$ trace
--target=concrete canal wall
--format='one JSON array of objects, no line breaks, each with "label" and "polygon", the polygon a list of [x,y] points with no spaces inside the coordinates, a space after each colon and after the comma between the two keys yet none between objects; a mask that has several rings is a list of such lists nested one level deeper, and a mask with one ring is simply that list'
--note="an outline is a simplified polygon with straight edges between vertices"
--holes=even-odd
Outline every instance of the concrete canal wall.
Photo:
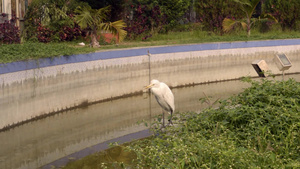
[{"label": "concrete canal wall", "polygon": [[99,52],[95,53],[72,56],[64,56],[50,59],[42,59],[37,61],[17,62],[0,65],[0,129],[18,123],[40,116],[78,106],[83,106],[91,103],[132,94],[142,92],[144,86],[148,84],[150,79],[157,79],[166,83],[172,87],[211,82],[235,79],[245,76],[258,76],[251,64],[255,60],[262,59],[266,61],[273,74],[281,74],[273,61],[275,54],[280,53],[285,53],[290,59],[293,65],[286,73],[300,73],[300,39],[286,40],[257,41],[243,42],[198,44],[177,46],[149,47]]}]

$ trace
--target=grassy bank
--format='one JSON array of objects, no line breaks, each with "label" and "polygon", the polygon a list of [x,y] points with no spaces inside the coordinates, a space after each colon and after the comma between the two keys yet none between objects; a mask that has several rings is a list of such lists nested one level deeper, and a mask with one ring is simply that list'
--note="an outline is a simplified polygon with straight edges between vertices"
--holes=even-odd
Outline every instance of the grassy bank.
[{"label": "grassy bank", "polygon": [[119,45],[104,45],[99,48],[91,48],[87,45],[88,46],[82,47],[78,46],[78,42],[72,42],[50,43],[46,44],[42,43],[37,43],[27,42],[23,44],[19,44],[3,45],[0,46],[0,63],[6,63],[18,61],[43,58],[48,57],[56,57],[66,55],[66,56],[84,53],[88,53],[98,51],[112,49],[117,49],[135,47],[151,46],[168,45],[190,44],[212,42],[244,41],[258,40],[279,39],[283,39],[300,38],[300,32],[290,31],[286,32],[275,30],[265,33],[253,30],[251,36],[248,38],[245,32],[234,33],[221,36],[209,32],[197,30],[198,31],[180,32],[170,32],[167,34],[158,34],[154,35],[146,41],[134,40],[136,41],[125,41]]},{"label": "grassy bank", "polygon": [[[88,156],[82,159],[68,164],[65,168],[69,169],[78,168],[180,168],[184,169],[193,168],[296,168],[300,167],[300,83],[292,79],[284,81],[263,80],[259,82],[245,79],[245,81],[251,83],[251,87],[247,88],[241,93],[228,99],[219,101],[219,108],[208,108],[199,114],[192,112],[179,113],[178,119],[174,120],[176,127],[168,127],[163,131],[156,129],[161,123],[159,122],[152,124],[152,128],[155,134],[150,138],[137,141],[132,143],[128,146],[123,146],[103,152]],[[113,151],[116,154],[110,154],[109,151]]]}]

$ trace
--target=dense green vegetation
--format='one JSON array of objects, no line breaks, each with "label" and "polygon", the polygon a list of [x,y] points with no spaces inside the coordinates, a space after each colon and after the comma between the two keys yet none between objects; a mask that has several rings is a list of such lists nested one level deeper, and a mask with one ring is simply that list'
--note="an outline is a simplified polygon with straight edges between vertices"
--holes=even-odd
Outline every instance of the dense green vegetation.
[{"label": "dense green vegetation", "polygon": [[[160,121],[151,125],[152,129],[155,134],[150,138],[137,141],[129,145],[118,147],[118,159],[113,159],[104,152],[105,157],[110,157],[108,161],[104,162],[103,158],[100,154],[92,155],[71,163],[66,166],[66,168],[112,168],[123,167],[136,168],[241,168],[295,168],[300,167],[300,83],[292,79],[285,81],[277,81],[269,80],[255,81],[245,78],[245,81],[251,83],[251,87],[247,88],[241,93],[224,100],[220,100],[218,108],[208,108],[199,114],[192,112],[187,112],[179,113],[176,120],[172,120],[175,126],[167,128],[163,130],[157,129],[160,124]],[[127,159],[122,162],[121,154],[124,153],[132,158],[132,162]]]},{"label": "dense green vegetation", "polygon": [[[106,0],[99,2],[91,0],[33,0],[26,12],[24,25],[24,29],[21,33],[19,28],[15,26],[15,17],[10,21],[0,24],[0,63],[5,63],[24,60],[92,52],[99,50],[134,47],[162,45],[171,45],[210,42],[233,41],[241,41],[296,38],[300,38],[300,15],[297,11],[300,7],[300,1],[296,0],[283,1],[275,0],[254,1],[242,0],[225,0],[221,1],[201,0],[159,0],[155,1],[145,0],[130,0],[126,1]],[[104,30],[111,32],[117,35],[120,39],[127,34],[123,43],[115,45],[118,38],[115,37],[111,42],[107,42],[102,34]],[[102,47],[95,49],[88,48],[90,45],[83,47],[78,47],[77,42],[86,42],[87,45],[92,41],[91,46],[99,47],[97,40]],[[248,30],[246,31],[236,25],[241,25]]]}]

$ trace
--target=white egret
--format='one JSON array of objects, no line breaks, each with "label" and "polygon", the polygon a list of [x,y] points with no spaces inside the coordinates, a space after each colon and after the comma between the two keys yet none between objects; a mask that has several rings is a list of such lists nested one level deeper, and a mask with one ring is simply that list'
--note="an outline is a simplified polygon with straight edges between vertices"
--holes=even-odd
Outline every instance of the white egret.
[{"label": "white egret", "polygon": [[[164,83],[154,79],[152,79],[150,85],[146,86],[146,89],[150,89],[151,91],[154,95],[158,103],[163,109],[171,114],[171,117],[169,121],[169,124],[173,124],[172,121],[172,115],[175,110],[174,100],[174,96],[172,92],[168,86]],[[163,127],[165,127],[164,124],[164,112],[163,115]]]}]

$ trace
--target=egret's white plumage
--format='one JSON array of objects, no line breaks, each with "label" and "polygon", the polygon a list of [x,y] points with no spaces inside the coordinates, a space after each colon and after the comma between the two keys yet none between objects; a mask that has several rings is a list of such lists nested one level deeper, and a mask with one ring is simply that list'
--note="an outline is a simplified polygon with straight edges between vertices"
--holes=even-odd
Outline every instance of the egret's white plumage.
[{"label": "egret's white plumage", "polygon": [[171,118],[169,121],[171,123],[172,123],[171,119],[172,119],[172,114],[175,110],[174,100],[174,96],[172,92],[168,86],[164,83],[154,79],[154,80],[151,81],[150,85],[147,86],[146,89],[150,89],[151,91],[154,95],[156,99],[159,104],[163,109],[171,114]]}]

